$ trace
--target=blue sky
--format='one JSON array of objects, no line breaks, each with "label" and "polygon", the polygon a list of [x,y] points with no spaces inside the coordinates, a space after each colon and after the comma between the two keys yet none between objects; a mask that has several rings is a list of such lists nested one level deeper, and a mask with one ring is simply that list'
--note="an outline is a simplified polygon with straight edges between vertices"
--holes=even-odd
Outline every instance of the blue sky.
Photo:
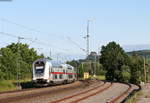
[{"label": "blue sky", "polygon": [[[0,16],[1,20],[0,25],[0,31],[6,32],[12,34],[14,34],[18,36],[29,37],[33,39],[37,38],[37,40],[45,43],[50,45],[42,45],[35,42],[31,44],[31,47],[35,47],[38,51],[48,55],[50,50],[52,51],[52,55],[56,57],[57,53],[61,59],[61,55],[71,55],[63,59],[69,59],[73,54],[75,58],[84,57],[85,53],[82,51],[66,38],[68,37],[77,42],[81,47],[86,48],[86,42],[83,38],[86,34],[86,23],[87,19],[93,20],[90,24],[90,51],[94,50],[97,51],[99,46],[106,44],[111,41],[115,41],[120,44],[124,46],[125,45],[145,45],[143,44],[149,45],[150,43],[150,0],[12,0],[12,2],[0,2]],[[16,42],[18,40],[15,38],[0,35],[0,46],[2,47],[12,42]],[[26,27],[38,30],[39,32],[32,31],[13,24],[9,22],[3,20],[3,18],[10,21],[26,26]],[[31,43],[31,41],[27,40],[22,40],[22,42]]]}]

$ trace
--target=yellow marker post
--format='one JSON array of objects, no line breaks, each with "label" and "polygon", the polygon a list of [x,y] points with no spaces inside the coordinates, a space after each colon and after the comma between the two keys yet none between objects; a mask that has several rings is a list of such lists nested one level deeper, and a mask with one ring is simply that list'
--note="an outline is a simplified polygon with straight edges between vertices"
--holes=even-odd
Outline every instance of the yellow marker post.
[{"label": "yellow marker post", "polygon": [[84,79],[88,79],[89,77],[89,73],[88,72],[84,72]]}]

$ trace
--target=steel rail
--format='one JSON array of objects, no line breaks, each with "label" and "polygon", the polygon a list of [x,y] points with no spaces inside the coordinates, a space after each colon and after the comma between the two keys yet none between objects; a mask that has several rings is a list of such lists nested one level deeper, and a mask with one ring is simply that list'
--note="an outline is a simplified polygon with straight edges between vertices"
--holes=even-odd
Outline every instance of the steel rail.
[{"label": "steel rail", "polygon": [[77,93],[73,95],[69,96],[66,97],[61,99],[49,102],[50,103],[58,103],[72,98],[80,95],[83,94],[87,93],[96,89],[100,87],[105,85],[106,83],[105,81],[104,83],[100,85],[95,87],[82,92]]},{"label": "steel rail", "polygon": [[129,86],[126,91],[125,91],[115,98],[113,98],[112,100],[105,102],[108,103],[116,103],[119,99],[125,95],[131,90],[132,86],[129,84],[125,84]]},{"label": "steel rail", "polygon": [[71,103],[77,103],[90,97],[103,92],[104,91],[110,88],[113,84],[112,82],[110,85],[102,89],[101,89],[96,92],[86,96],[78,99],[70,102]]}]

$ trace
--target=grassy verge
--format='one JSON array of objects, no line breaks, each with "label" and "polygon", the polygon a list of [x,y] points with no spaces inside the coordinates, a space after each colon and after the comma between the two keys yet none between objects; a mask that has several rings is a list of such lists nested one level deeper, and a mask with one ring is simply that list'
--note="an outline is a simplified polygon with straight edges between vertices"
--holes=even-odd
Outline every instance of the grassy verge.
[{"label": "grassy verge", "polygon": [[90,75],[89,78],[93,79],[96,78],[100,80],[105,80],[106,79],[104,75],[100,75],[96,76],[95,77]]},{"label": "grassy verge", "polygon": [[16,88],[15,84],[10,80],[2,80],[4,81],[0,81],[0,92],[9,91],[17,89]]},{"label": "grassy verge", "polygon": [[135,93],[135,95],[128,99],[125,103],[136,103],[137,100],[140,95],[142,95],[142,91],[138,91],[140,92]]},{"label": "grassy verge", "polygon": [[105,80],[106,79],[104,75],[100,75],[96,77],[101,80]]},{"label": "grassy verge", "polygon": [[[0,92],[8,91],[12,91],[18,89],[16,88],[17,80],[1,80],[0,83]],[[21,85],[25,88],[30,87],[31,87],[32,83],[31,85],[31,79],[23,79],[25,80],[20,80]]]}]

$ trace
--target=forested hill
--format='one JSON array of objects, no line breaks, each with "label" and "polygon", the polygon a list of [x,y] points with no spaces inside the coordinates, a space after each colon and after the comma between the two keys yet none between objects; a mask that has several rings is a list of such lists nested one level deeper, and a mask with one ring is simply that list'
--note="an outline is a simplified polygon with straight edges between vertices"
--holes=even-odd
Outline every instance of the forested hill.
[{"label": "forested hill", "polygon": [[141,50],[137,51],[127,52],[128,55],[133,55],[131,54],[135,53],[141,56],[145,57],[149,57],[150,59],[150,50]]}]

